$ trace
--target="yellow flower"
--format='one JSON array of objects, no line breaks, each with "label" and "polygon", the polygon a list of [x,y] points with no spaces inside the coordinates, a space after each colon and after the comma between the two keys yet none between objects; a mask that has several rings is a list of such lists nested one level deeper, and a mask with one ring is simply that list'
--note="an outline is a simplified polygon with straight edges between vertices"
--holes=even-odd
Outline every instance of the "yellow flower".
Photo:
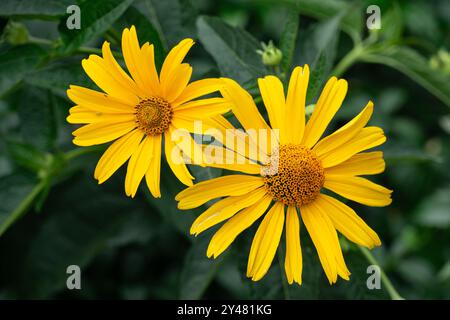
[{"label": "yellow flower", "polygon": [[[285,270],[288,282],[301,284],[302,264],[299,211],[303,222],[315,246],[322,265],[330,284],[337,282],[337,275],[348,280],[350,274],[345,263],[336,230],[355,243],[370,248],[381,245],[379,237],[349,206],[321,191],[327,189],[346,198],[370,206],[385,206],[391,203],[391,191],[360,176],[384,172],[385,164],[382,151],[361,152],[382,144],[386,139],[381,128],[367,125],[373,111],[373,102],[369,103],[355,118],[333,133],[321,139],[328,125],[342,104],[347,91],[347,81],[333,77],[327,82],[317,102],[316,107],[309,121],[305,124],[305,100],[309,78],[309,69],[306,64],[304,68],[296,67],[291,76],[286,98],[281,80],[274,76],[268,76],[258,81],[260,91],[273,129],[279,129],[279,141],[268,145],[252,142],[248,135],[246,150],[258,149],[258,153],[265,153],[263,163],[246,151],[249,162],[241,165],[220,165],[225,168],[246,173],[225,176],[199,183],[180,192],[176,197],[180,209],[194,208],[216,198],[222,197],[198,217],[192,225],[190,232],[196,235],[217,224],[227,220],[214,235],[207,250],[207,256],[216,258],[231,244],[238,235],[263,216],[253,240],[248,260],[247,275],[255,281],[259,280],[267,273],[278,247],[285,224],[286,245]],[[271,129],[259,112],[251,96],[232,80],[223,79],[225,85],[222,95],[234,103],[233,112],[246,131],[264,129]],[[227,149],[233,149],[233,145],[227,145]],[[273,172],[275,162],[277,166]]]},{"label": "yellow flower", "polygon": [[202,96],[219,90],[221,85],[220,79],[206,79],[195,81],[189,84],[192,72],[191,65],[182,62],[194,42],[190,39],[183,40],[170,51],[163,64],[159,76],[156,69],[154,59],[154,47],[147,42],[143,46],[139,45],[136,30],[134,26],[129,29],[124,29],[122,36],[122,52],[129,74],[124,71],[113,56],[108,42],[104,42],[102,49],[102,57],[93,54],[81,62],[86,73],[104,93],[77,86],[71,85],[66,95],[77,105],[71,108],[67,121],[76,124],[87,124],[73,132],[73,143],[79,146],[88,146],[106,143],[115,140],[107,149],[97,164],[94,175],[100,184],[107,180],[111,175],[129,159],[125,183],[125,193],[133,198],[144,175],[148,188],[154,197],[160,197],[160,166],[163,134],[164,139],[166,158],[172,171],[181,182],[190,187],[193,179],[184,162],[176,161],[170,155],[174,147],[183,150],[183,146],[174,143],[171,138],[172,132],[179,128],[184,128],[196,119],[213,118],[231,109],[223,98],[196,99]]}]

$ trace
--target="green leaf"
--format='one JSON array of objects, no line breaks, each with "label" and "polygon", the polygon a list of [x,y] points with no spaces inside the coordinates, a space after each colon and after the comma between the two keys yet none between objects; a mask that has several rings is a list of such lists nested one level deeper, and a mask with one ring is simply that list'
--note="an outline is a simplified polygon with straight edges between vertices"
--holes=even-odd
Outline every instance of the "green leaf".
[{"label": "green leaf", "polygon": [[18,100],[18,113],[20,121],[20,132],[24,141],[30,141],[31,144],[41,150],[50,150],[55,147],[56,141],[57,125],[49,91],[31,87],[26,88],[24,87],[21,91]]},{"label": "green leaf", "polygon": [[15,141],[7,141],[6,145],[8,153],[14,161],[15,163],[36,173],[37,173],[47,165],[47,159],[46,154],[32,145],[27,143],[23,143]]},{"label": "green leaf", "polygon": [[267,71],[256,51],[259,47],[258,41],[245,31],[239,28],[233,27],[225,23],[220,18],[203,16],[197,20],[197,26],[199,38],[202,44],[215,60],[223,76],[232,78],[242,84],[251,80],[257,77],[263,76]]},{"label": "green leaf", "polygon": [[88,77],[85,73],[82,67],[79,59],[75,60],[58,60],[58,61],[48,65],[42,69],[36,70],[27,76],[24,80],[26,83],[43,89],[47,89],[58,96],[67,97],[66,92],[70,85],[72,84],[90,88],[94,88],[93,82]]},{"label": "green leaf", "polygon": [[393,42],[397,41],[401,38],[403,31],[404,26],[403,21],[403,16],[402,11],[400,7],[397,2],[394,2],[392,8],[388,11],[382,16],[382,26],[379,32],[381,37],[386,41]]},{"label": "green leaf", "polygon": [[280,41],[280,49],[283,53],[283,57],[281,63],[281,69],[284,74],[287,75],[290,69],[296,45],[299,28],[299,14],[294,11],[288,11],[284,28]]},{"label": "green leaf", "polygon": [[33,178],[23,174],[13,174],[0,178],[0,190],[3,190],[0,194],[0,236],[18,219],[29,209],[33,202],[45,186],[42,182],[39,183]]},{"label": "green leaf", "polygon": [[283,0],[283,2],[295,5],[299,13],[307,15],[326,21],[330,19],[336,15],[336,13],[341,12],[345,13],[340,23],[341,28],[355,40],[360,39],[363,26],[362,15],[362,10],[360,7],[361,3],[355,2],[351,3],[339,0]]},{"label": "green leaf", "polygon": [[339,23],[343,15],[339,14],[331,20],[317,24],[311,32],[304,45],[308,47],[310,51],[313,51],[315,56],[311,63],[310,69],[311,71],[306,101],[309,102],[315,97],[320,87],[322,86],[329,76],[336,56],[337,47],[339,39]]},{"label": "green leaf", "polygon": [[167,51],[184,38],[190,37],[191,39],[195,34],[195,21],[197,13],[188,0],[167,0],[163,1],[155,0],[145,0],[136,4],[136,7],[148,18],[159,33],[164,45],[164,49]]},{"label": "green leaf", "polygon": [[30,16],[34,18],[42,18],[60,16],[66,14],[66,10],[68,6],[72,5],[76,1],[70,0],[60,0],[56,1],[40,0],[2,0],[0,3],[0,16]]},{"label": "green leaf", "polygon": [[186,254],[180,280],[180,288],[179,299],[200,299],[214,278],[217,271],[217,269],[223,258],[221,257],[217,259],[208,259],[206,255],[206,251],[210,240],[210,236],[203,234],[193,241],[190,249]]},{"label": "green leaf", "polygon": [[[100,186],[88,175],[84,174],[77,179],[73,179],[51,194],[42,212],[48,217],[42,223],[29,248],[25,261],[22,283],[28,288],[24,294],[30,298],[45,298],[63,288],[67,278],[66,270],[69,265],[78,265],[82,270],[83,276],[84,267],[105,248],[111,238],[121,232],[123,224],[134,214],[151,214],[145,204],[139,200],[129,201],[121,191],[110,188],[114,185]],[[86,283],[82,281],[82,288]]]},{"label": "green leaf", "polygon": [[0,48],[0,96],[1,96],[11,89],[21,81],[41,62],[45,52],[38,46],[34,45],[24,45],[8,48]]},{"label": "green leaf", "polygon": [[422,86],[450,107],[450,87],[448,84],[449,81],[447,77],[440,73],[439,70],[433,70],[429,65],[427,60],[415,51],[409,48],[400,46],[393,46],[379,51],[362,55],[361,60],[370,63],[376,63],[389,66],[403,73]]},{"label": "green leaf", "polygon": [[417,209],[415,216],[415,221],[421,225],[429,227],[444,228],[448,228],[450,225],[450,187],[446,187],[448,188],[439,189],[434,193],[423,201]]},{"label": "green leaf", "polygon": [[80,4],[80,9],[82,14],[81,21],[81,29],[67,29],[65,18],[61,21],[59,28],[62,40],[62,45],[59,49],[61,54],[66,54],[74,51],[84,44],[95,39],[110,28],[113,23],[118,19],[133,2],[135,0],[103,0],[99,1],[85,1]]},{"label": "green leaf", "polygon": [[160,38],[159,34],[157,30],[143,14],[134,7],[130,7],[125,13],[119,20],[117,24],[120,30],[124,29],[126,27],[135,26],[137,31],[139,40],[141,44],[148,42],[154,45],[155,63],[158,69],[160,69],[165,57],[165,53],[164,46]]}]

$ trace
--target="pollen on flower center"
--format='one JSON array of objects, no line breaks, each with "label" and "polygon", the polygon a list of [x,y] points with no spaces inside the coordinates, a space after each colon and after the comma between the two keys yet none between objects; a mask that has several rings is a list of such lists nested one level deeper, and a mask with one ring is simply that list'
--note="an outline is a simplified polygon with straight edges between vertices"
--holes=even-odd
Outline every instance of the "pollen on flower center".
[{"label": "pollen on flower center", "polygon": [[173,110],[168,102],[158,97],[152,97],[140,101],[138,105],[136,105],[135,110],[136,120],[138,127],[142,130],[148,135],[157,135],[161,134],[166,131],[170,124],[172,119],[173,114]]},{"label": "pollen on flower center", "polygon": [[287,205],[295,205],[299,206],[307,204],[313,201],[319,194],[325,179],[324,170],[320,161],[314,153],[308,148],[304,146],[288,144],[290,145],[281,145],[277,151],[272,154],[267,165],[263,167],[262,175],[264,176],[266,190],[274,199]]}]

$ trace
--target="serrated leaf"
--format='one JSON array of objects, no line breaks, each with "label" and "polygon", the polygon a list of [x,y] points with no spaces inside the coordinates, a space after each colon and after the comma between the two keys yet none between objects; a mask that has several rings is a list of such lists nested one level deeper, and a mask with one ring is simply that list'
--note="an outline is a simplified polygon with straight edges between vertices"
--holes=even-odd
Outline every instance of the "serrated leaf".
[{"label": "serrated leaf", "polygon": [[155,0],[145,0],[135,5],[137,6],[144,15],[145,14],[158,31],[163,42],[164,46],[167,51],[181,40],[187,37],[193,38],[195,34],[195,21],[197,14],[190,2],[185,0],[167,0],[163,1]]},{"label": "serrated leaf", "polygon": [[266,69],[256,51],[259,47],[257,40],[244,30],[230,26],[218,18],[214,17],[202,16],[197,21],[197,26],[199,38],[202,44],[215,60],[223,76],[229,77],[243,84],[255,78],[265,75]]},{"label": "serrated leaf", "polygon": [[20,132],[23,140],[33,145],[40,150],[50,150],[54,148],[56,140],[57,126],[54,112],[49,91],[31,87],[24,88],[21,91],[18,102],[18,113],[20,121]]},{"label": "serrated leaf", "polygon": [[361,60],[366,62],[386,65],[395,69],[403,73],[422,86],[450,107],[450,89],[448,77],[445,76],[437,70],[431,68],[427,60],[415,51],[409,48],[400,46],[393,46],[377,52],[361,56]]},{"label": "serrated leaf", "polygon": [[80,4],[80,10],[82,14],[81,19],[81,29],[67,29],[65,18],[61,21],[59,28],[62,40],[62,44],[59,50],[63,55],[74,51],[84,44],[94,39],[110,28],[113,23],[118,19],[133,2],[135,0],[102,0],[100,1],[85,1]]},{"label": "serrated leaf", "polygon": [[43,59],[45,51],[38,46],[26,44],[28,45],[25,45],[7,48],[7,47],[0,48],[0,96],[1,96],[11,89],[26,77]]},{"label": "serrated leaf", "polygon": [[296,45],[299,26],[299,14],[294,11],[288,11],[286,15],[286,20],[283,32],[280,41],[280,49],[283,53],[283,57],[281,63],[281,69],[283,73],[287,75],[290,69]]},{"label": "serrated leaf", "polygon": [[31,298],[44,298],[56,292],[64,287],[68,276],[66,270],[69,265],[78,265],[82,271],[82,289],[85,284],[83,280],[83,268],[108,244],[108,240],[121,231],[121,227],[129,217],[137,212],[151,214],[143,203],[136,199],[132,202],[123,195],[107,186],[100,188],[94,180],[86,174],[80,178],[72,180],[59,189],[59,193],[51,194],[42,213],[48,216],[39,229],[31,244],[25,260],[22,282],[27,288],[25,296]]}]

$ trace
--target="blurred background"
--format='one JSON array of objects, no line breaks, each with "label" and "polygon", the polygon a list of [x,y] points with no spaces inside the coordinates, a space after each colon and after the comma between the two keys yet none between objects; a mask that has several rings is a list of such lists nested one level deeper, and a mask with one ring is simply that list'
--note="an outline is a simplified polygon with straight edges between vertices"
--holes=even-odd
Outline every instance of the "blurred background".
[{"label": "blurred background", "polygon": [[[302,233],[304,270],[302,286],[287,286],[279,260],[275,259],[267,276],[257,284],[245,278],[246,261],[255,228],[248,229],[217,261],[208,260],[205,253],[212,231],[193,238],[188,233],[190,224],[203,210],[178,211],[173,197],[183,189],[163,162],[161,181],[162,199],[153,199],[143,184],[134,200],[124,195],[124,167],[100,187],[92,177],[96,163],[106,146],[79,148],[71,144],[71,133],[76,127],[65,122],[71,104],[64,93],[70,84],[96,88],[81,69],[81,60],[92,53],[98,53],[103,41],[108,40],[119,53],[122,28],[135,24],[141,43],[150,41],[158,47],[156,59],[159,66],[167,50],[184,37],[193,37],[197,43],[186,59],[194,67],[194,78],[221,76],[233,77],[258,97],[254,79],[275,70],[264,65],[256,52],[262,42],[272,40],[285,54],[277,70],[288,75],[293,66],[309,63],[313,71],[308,98],[311,104],[328,77],[333,74],[346,78],[349,83],[348,95],[333,124],[337,128],[359,112],[370,98],[376,105],[371,124],[381,126],[389,139],[383,148],[388,170],[374,180],[394,190],[392,205],[386,208],[371,208],[350,204],[381,237],[383,245],[373,251],[374,256],[399,294],[406,299],[450,299],[450,53],[450,1],[427,1],[251,0],[137,0],[59,1],[1,0],[0,5],[0,279],[0,298],[67,299],[132,299],[223,298],[246,299],[388,299],[393,297],[383,281],[381,290],[369,290],[366,285],[368,260],[360,250],[343,239],[344,256],[352,273],[350,282],[340,280],[330,287],[307,233]],[[66,267],[77,264],[82,269],[81,290],[68,290]],[[81,10],[81,30],[69,30],[66,26],[68,6],[76,2]],[[381,29],[368,31],[366,25],[368,5],[377,5],[381,15]],[[190,168],[199,181],[220,175],[220,170]]]}]

